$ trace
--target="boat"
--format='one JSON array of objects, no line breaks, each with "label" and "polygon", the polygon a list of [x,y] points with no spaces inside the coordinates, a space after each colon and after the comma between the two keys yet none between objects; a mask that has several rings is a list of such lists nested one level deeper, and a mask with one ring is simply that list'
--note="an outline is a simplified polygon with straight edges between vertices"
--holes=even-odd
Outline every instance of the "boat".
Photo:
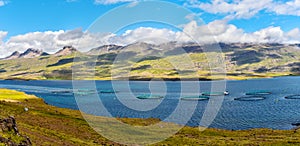
[{"label": "boat", "polygon": [[229,95],[229,91],[224,91],[224,95]]},{"label": "boat", "polygon": [[136,98],[141,99],[156,99],[165,98],[163,96],[157,95],[145,94],[140,95],[136,96]]},{"label": "boat", "polygon": [[179,98],[182,100],[208,100],[209,98],[209,96],[205,96],[201,95],[202,96],[187,96]]},{"label": "boat", "polygon": [[229,95],[229,92],[227,91],[223,91],[225,92],[202,92],[201,95],[208,96],[216,96]]}]

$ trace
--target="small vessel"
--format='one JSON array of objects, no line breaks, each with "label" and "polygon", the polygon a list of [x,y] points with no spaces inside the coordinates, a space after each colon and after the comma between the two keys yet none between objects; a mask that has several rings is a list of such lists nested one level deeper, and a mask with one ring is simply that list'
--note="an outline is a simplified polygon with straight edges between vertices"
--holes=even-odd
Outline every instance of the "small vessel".
[{"label": "small vessel", "polygon": [[229,95],[229,92],[228,91],[224,91],[224,95]]},{"label": "small vessel", "polygon": [[209,96],[205,96],[201,95],[202,96],[187,96],[179,98],[182,100],[208,100],[209,98]]},{"label": "small vessel", "polygon": [[227,91],[223,91],[225,92],[202,92],[201,95],[208,96],[216,96],[229,95],[229,92]]},{"label": "small vessel", "polygon": [[157,95],[145,94],[140,95],[136,96],[136,98],[141,99],[156,99],[165,98],[163,96]]}]

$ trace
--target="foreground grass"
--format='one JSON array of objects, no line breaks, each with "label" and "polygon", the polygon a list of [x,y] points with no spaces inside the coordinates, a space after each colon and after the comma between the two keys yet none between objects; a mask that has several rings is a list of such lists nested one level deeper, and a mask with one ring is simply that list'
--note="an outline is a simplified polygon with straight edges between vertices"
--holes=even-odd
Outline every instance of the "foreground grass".
[{"label": "foreground grass", "polygon": [[[4,99],[17,100],[17,102],[0,101],[0,118],[6,117],[10,115],[16,116],[15,117],[21,133],[30,137],[34,145],[119,145],[119,144],[108,140],[94,131],[82,117],[80,111],[59,108],[45,104],[43,100],[38,98],[31,98],[34,96],[23,94],[25,93],[4,89],[0,89],[0,99]],[[154,145],[300,145],[300,131],[288,130],[281,130],[259,129],[235,131],[215,129],[208,129],[201,131],[197,128],[189,127],[185,127],[178,132],[178,133],[163,141]],[[133,125],[138,125],[142,126],[156,123],[160,120],[154,119],[131,119],[123,118],[119,121]],[[101,121],[105,122],[103,125],[112,123],[110,118],[97,117],[97,121]],[[24,111],[24,108],[29,108],[28,112]],[[111,125],[107,125],[108,128]]]},{"label": "foreground grass", "polygon": [[36,99],[38,98],[32,95],[28,95],[23,92],[20,92],[12,90],[4,89],[0,89],[0,100],[13,102],[22,101],[30,99]]}]

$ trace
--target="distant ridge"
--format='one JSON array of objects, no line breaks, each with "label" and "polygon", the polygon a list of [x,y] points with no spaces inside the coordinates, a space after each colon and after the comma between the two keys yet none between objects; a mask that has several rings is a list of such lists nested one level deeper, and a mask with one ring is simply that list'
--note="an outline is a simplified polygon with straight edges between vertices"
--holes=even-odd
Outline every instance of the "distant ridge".
[{"label": "distant ridge", "polygon": [[37,49],[30,48],[28,49],[24,52],[25,53],[20,54],[19,58],[33,58],[41,56],[46,56],[50,54],[47,53]]},{"label": "distant ridge", "polygon": [[[183,68],[180,72],[182,72],[185,78],[189,79],[212,80],[219,79],[218,68],[214,69],[209,63],[207,56],[212,56],[222,50],[224,58],[217,61],[223,61],[227,74],[227,79],[246,79],[262,77],[268,77],[292,75],[300,75],[300,49],[299,44],[260,43],[227,43],[201,44],[190,42],[185,43],[179,42],[169,42],[161,44],[153,44],[142,42],[138,42],[125,46],[109,45],[100,46],[87,52],[81,52],[70,46],[66,46],[55,53],[50,55],[39,50],[29,49],[23,53],[15,52],[0,61],[1,66],[0,71],[0,78],[7,79],[72,79],[72,71],[73,67],[82,67],[88,70],[78,73],[92,75],[96,79],[110,80],[111,76],[111,68],[117,59],[123,59],[118,57],[124,57],[124,63],[120,67],[116,68],[116,72],[123,72],[122,69],[131,69],[129,80],[148,80],[151,78],[162,78],[168,80],[179,80],[179,71],[170,64],[169,60],[173,60],[179,63],[183,53],[189,55],[192,64],[199,74],[195,76],[191,70]],[[89,70],[89,66],[95,66],[95,70]],[[17,59],[20,58],[32,58],[37,57],[34,59]],[[123,76],[118,76],[118,79],[123,79]],[[79,79],[85,79],[85,76]],[[44,57],[38,56],[49,55]],[[73,60],[78,57],[77,61]],[[5,61],[10,59],[13,61]]]},{"label": "distant ridge", "polygon": [[[275,49],[276,48],[278,49],[286,47],[289,48],[296,48],[300,49],[300,44],[290,44],[268,43],[221,43],[223,42],[212,44],[200,44],[193,42],[182,43],[174,41],[155,45],[153,44],[142,42],[138,42],[130,44],[123,46],[113,44],[100,46],[83,53],[87,55],[99,55],[109,53],[117,53],[121,51],[129,52],[133,52],[140,53],[144,55],[150,55],[155,54],[162,51],[167,55],[174,55],[179,52],[183,50],[187,53],[202,53],[208,51],[210,47],[216,47],[220,48],[224,52],[229,52],[245,48],[262,48],[260,49],[266,48],[270,49],[271,48]],[[37,49],[29,48],[23,53],[16,51],[1,60],[7,60],[21,58],[33,58],[37,57],[50,55],[57,56],[61,56],[70,55],[74,53],[82,53],[72,46],[64,46],[62,49],[53,54],[50,54]]]},{"label": "distant ridge", "polygon": [[8,60],[20,58],[33,58],[42,56],[46,56],[50,54],[47,53],[37,49],[30,48],[25,51],[26,52],[21,53],[17,51],[13,52],[12,54],[5,58],[4,59],[4,60]]},{"label": "distant ridge", "polygon": [[92,49],[86,53],[89,55],[96,55],[100,54],[113,52],[117,51],[123,47],[124,46],[121,46],[112,44],[110,45],[105,45]]}]

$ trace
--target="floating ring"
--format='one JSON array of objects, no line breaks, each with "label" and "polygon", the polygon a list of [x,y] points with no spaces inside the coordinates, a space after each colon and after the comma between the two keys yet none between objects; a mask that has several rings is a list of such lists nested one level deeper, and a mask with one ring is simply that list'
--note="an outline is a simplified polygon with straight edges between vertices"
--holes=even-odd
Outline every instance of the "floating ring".
[{"label": "floating ring", "polygon": [[244,96],[246,97],[242,97],[234,98],[234,100],[245,101],[257,101],[267,99],[265,97],[261,96]]},{"label": "floating ring", "polygon": [[298,94],[294,95],[286,96],[285,99],[300,99],[300,94]]}]

